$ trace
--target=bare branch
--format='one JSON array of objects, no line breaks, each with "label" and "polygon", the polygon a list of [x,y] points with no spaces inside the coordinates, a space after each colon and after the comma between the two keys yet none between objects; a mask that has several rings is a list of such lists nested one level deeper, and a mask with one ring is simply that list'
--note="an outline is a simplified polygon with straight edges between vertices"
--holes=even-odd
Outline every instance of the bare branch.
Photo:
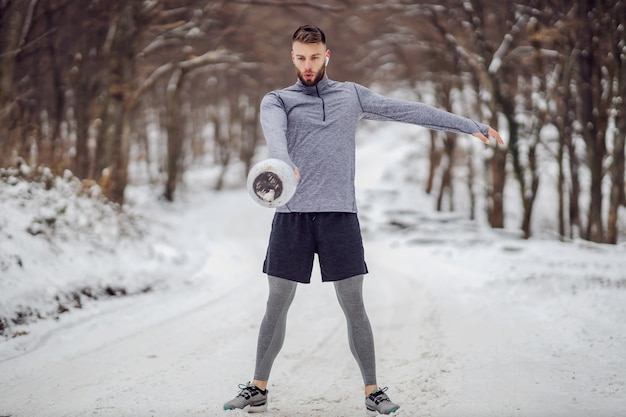
[{"label": "bare branch", "polygon": [[239,58],[228,53],[223,49],[218,51],[209,51],[202,55],[180,62],[169,62],[159,67],[150,74],[145,80],[133,93],[131,100],[131,106],[134,105],[142,94],[156,84],[157,81],[171,72],[178,69],[183,72],[188,72],[203,66],[221,63],[236,63],[241,62]]},{"label": "bare branch", "polygon": [[513,42],[515,35],[517,35],[530,19],[530,16],[526,14],[522,14],[514,25],[512,26],[510,31],[503,38],[501,43],[497,49],[494,54],[491,62],[488,69],[489,73],[493,74],[497,73],[501,66],[503,58],[510,49],[511,45]]},{"label": "bare branch", "polygon": [[28,50],[38,45],[39,41],[40,41],[53,34],[59,30],[57,28],[53,28],[43,33],[42,35],[23,45],[20,48],[12,50],[4,51],[0,53],[0,57],[7,55],[12,55],[10,54],[16,55],[23,52]]},{"label": "bare branch", "polygon": [[293,1],[276,1],[254,0],[233,0],[234,3],[249,5],[260,6],[285,7],[286,6],[291,7],[295,7],[310,8],[318,10],[334,12],[338,12],[345,11],[345,7],[341,7],[333,6],[325,4],[317,4],[305,2]]},{"label": "bare branch", "polygon": [[155,84],[158,79],[167,74],[174,69],[175,65],[173,62],[169,62],[159,67],[154,71],[150,75],[139,87],[134,94],[135,97],[140,97],[146,90],[150,88]]},{"label": "bare branch", "polygon": [[227,57],[227,51],[223,50],[217,51],[209,51],[202,55],[197,57],[192,58],[182,62],[179,64],[180,68],[184,71],[190,71],[196,68],[207,65],[220,62],[224,62]]},{"label": "bare branch", "polygon": [[21,49],[24,44],[32,23],[33,13],[36,6],[38,0],[31,0],[28,7],[28,11],[26,15],[19,43],[18,44],[18,48]]}]

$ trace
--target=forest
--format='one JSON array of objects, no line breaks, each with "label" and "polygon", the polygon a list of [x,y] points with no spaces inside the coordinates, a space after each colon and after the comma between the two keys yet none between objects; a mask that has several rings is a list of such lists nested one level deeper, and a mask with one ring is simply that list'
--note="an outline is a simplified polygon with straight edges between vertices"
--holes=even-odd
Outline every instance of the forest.
[{"label": "forest", "polygon": [[[438,210],[453,210],[448,196],[454,192],[452,177],[464,173],[473,216],[484,215],[493,229],[505,227],[504,188],[512,182],[518,191],[522,221],[519,227],[525,238],[533,236],[532,221],[538,190],[547,170],[554,170],[555,221],[560,239],[580,238],[595,242],[618,244],[620,217],[626,215],[625,174],[626,103],[626,0],[453,0],[427,1],[323,0],[314,2],[286,0],[0,0],[0,179],[18,171],[35,179],[42,166],[61,176],[68,171],[88,185],[97,184],[108,199],[122,206],[132,164],[144,164],[149,180],[162,185],[162,197],[173,202],[186,169],[198,161],[210,160],[224,171],[236,161],[250,168],[256,151],[264,142],[258,119],[259,104],[265,92],[291,84],[296,79],[289,57],[291,34],[301,24],[315,24],[325,30],[332,53],[332,79],[347,80],[386,91],[409,91],[428,104],[490,124],[502,133],[506,146],[477,147],[451,134],[431,132],[429,178],[424,187],[438,198]],[[221,176],[213,186],[223,187]],[[20,170],[21,165],[38,169]],[[486,204],[474,204],[477,197]]]}]

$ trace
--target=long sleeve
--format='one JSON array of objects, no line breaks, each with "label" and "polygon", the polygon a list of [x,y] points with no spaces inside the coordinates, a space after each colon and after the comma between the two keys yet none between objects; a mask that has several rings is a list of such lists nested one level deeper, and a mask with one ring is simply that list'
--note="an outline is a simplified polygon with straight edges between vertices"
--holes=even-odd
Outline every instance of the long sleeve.
[{"label": "long sleeve", "polygon": [[270,92],[262,99],[260,110],[260,122],[268,147],[270,157],[279,159],[289,164],[293,167],[295,166],[290,157],[288,152],[287,137],[287,116],[284,104],[279,96],[274,92]]},{"label": "long sleeve", "polygon": [[422,103],[406,101],[391,98],[378,94],[367,88],[354,83],[355,88],[363,113],[362,118],[371,120],[404,122],[423,126],[429,129],[451,131],[450,132],[472,134],[478,132],[487,134],[489,126]]}]

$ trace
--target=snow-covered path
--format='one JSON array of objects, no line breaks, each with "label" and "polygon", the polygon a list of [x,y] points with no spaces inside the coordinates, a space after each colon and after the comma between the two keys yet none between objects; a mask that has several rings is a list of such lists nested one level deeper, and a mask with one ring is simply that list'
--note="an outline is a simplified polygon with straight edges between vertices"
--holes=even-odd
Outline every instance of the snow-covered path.
[{"label": "snow-covered path", "polygon": [[[389,395],[403,406],[396,415],[452,417],[557,417],[624,417],[626,406],[626,248],[546,241],[522,241],[481,229],[457,217],[421,209],[418,192],[398,192],[376,183],[376,189],[360,187],[366,255],[370,272],[366,280],[365,295],[377,346],[379,384],[390,387]],[[222,412],[222,404],[236,393],[237,384],[250,380],[254,363],[256,335],[265,304],[266,281],[260,272],[272,213],[251,203],[244,191],[194,194],[192,202],[159,209],[160,220],[172,230],[158,244],[181,264],[171,268],[172,286],[146,294],[89,304],[54,321],[46,320],[27,326],[30,334],[0,343],[0,417],[232,416],[240,412]],[[299,287],[288,320],[287,340],[272,372],[270,417],[364,416],[359,370],[349,352],[344,320],[331,285],[321,284],[317,270],[312,285]],[[382,151],[375,145],[363,146],[360,162],[363,166]],[[368,195],[389,195],[386,205],[368,200]],[[369,170],[361,175],[379,177],[383,173]]]}]

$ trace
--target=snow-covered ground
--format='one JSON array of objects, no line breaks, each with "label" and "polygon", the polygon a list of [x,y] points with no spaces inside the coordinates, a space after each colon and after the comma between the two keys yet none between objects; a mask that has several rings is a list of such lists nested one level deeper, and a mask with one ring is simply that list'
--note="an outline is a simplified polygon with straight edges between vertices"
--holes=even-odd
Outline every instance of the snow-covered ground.
[{"label": "snow-covered ground", "polygon": [[[128,188],[128,213],[122,217],[88,199],[74,197],[72,179],[60,180],[50,191],[0,182],[0,317],[12,317],[19,310],[28,324],[9,326],[0,342],[0,417],[234,416],[243,413],[222,411],[222,404],[237,393],[237,385],[252,378],[256,338],[267,291],[261,268],[273,211],[256,206],[241,187],[214,193],[205,171],[191,170],[179,199],[171,204],[156,200],[158,190],[146,185]],[[399,126],[362,133],[359,144],[357,186],[369,273],[364,292],[376,340],[379,382],[402,407],[396,415],[452,417],[557,417],[623,417],[626,409],[626,247],[542,239],[520,240],[513,231],[491,231],[459,214],[434,212],[432,198],[423,194],[421,184],[405,181],[417,175],[403,170],[407,153],[416,146]],[[332,286],[320,283],[317,268],[312,285],[299,287],[288,320],[287,341],[272,370],[269,417],[363,416],[360,374],[348,348],[345,323]],[[106,294],[123,292],[129,296],[108,298]]]}]

